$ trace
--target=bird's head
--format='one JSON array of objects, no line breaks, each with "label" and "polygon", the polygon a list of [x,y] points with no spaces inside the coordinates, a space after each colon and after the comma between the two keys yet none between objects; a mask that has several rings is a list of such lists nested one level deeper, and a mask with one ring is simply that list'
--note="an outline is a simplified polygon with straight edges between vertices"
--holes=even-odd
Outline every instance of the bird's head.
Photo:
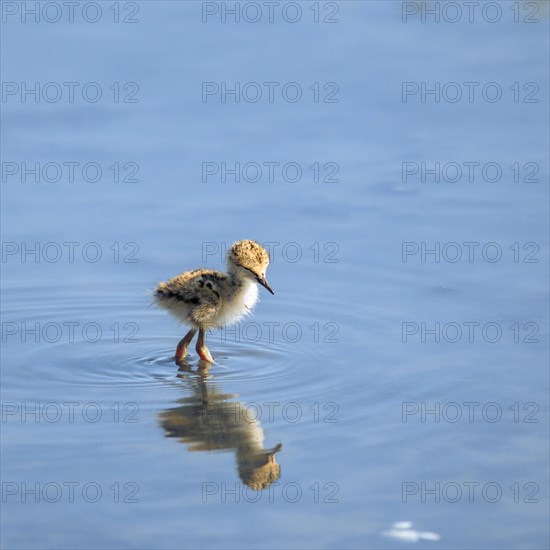
[{"label": "bird's head", "polygon": [[266,279],[266,271],[270,261],[269,254],[258,242],[251,240],[241,240],[233,244],[230,249],[227,256],[228,271],[235,273],[236,272],[243,276],[251,278],[266,288],[270,293],[274,294],[274,292]]}]

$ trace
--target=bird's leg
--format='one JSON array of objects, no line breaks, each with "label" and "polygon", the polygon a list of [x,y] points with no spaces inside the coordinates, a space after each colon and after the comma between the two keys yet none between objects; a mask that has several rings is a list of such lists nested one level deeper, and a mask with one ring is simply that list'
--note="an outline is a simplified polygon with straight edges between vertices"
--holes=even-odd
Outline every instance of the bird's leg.
[{"label": "bird's leg", "polygon": [[191,342],[197,331],[197,329],[191,329],[178,344],[176,351],[175,360],[176,363],[181,363],[184,359],[187,353],[188,348]]},{"label": "bird's leg", "polygon": [[205,336],[205,329],[199,329],[199,334],[196,346],[196,350],[202,360],[206,361],[210,363],[215,363],[215,362],[210,353],[204,342]]}]

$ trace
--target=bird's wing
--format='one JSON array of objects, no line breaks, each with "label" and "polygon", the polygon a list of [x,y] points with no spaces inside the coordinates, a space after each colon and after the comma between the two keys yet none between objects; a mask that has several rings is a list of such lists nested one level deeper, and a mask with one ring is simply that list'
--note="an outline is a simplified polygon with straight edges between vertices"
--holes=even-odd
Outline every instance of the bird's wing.
[{"label": "bird's wing", "polygon": [[213,322],[217,315],[222,305],[221,292],[221,285],[218,275],[214,272],[210,272],[206,270],[201,271],[192,278],[189,290],[191,295],[190,301],[194,304],[189,316],[194,322],[200,325],[207,325]]},{"label": "bird's wing", "polygon": [[196,325],[203,326],[213,325],[222,305],[222,290],[225,274],[211,270],[202,269],[182,273],[165,282],[159,283],[155,293],[155,298],[160,305],[168,306],[168,310],[183,306],[187,320]]}]

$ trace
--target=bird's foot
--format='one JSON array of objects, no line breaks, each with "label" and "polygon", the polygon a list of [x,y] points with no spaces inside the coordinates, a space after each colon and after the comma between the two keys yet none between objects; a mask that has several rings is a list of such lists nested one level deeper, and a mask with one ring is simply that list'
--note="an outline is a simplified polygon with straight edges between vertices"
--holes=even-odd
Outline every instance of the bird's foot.
[{"label": "bird's foot", "polygon": [[176,364],[179,364],[183,362],[187,353],[188,348],[193,338],[196,333],[196,329],[192,328],[179,342],[176,350],[175,359]]},{"label": "bird's foot", "polygon": [[202,360],[207,362],[210,363],[215,363],[215,362],[210,353],[210,352],[206,346],[201,346],[203,347],[197,347],[196,350],[199,356]]},{"label": "bird's foot", "polygon": [[188,347],[188,343],[182,343],[182,341],[181,340],[177,347],[175,357],[175,362],[176,364],[180,364],[184,362],[187,354]]}]

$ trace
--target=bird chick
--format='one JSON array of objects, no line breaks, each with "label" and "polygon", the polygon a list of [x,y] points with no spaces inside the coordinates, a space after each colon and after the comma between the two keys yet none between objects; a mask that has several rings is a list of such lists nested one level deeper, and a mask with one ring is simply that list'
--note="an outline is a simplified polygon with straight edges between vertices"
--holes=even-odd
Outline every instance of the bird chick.
[{"label": "bird chick", "polygon": [[166,310],[184,324],[191,327],[177,346],[175,359],[178,364],[185,358],[189,346],[197,331],[199,332],[196,348],[200,358],[210,363],[215,363],[205,343],[205,331],[210,328],[226,326],[236,322],[252,310],[258,299],[257,283],[266,288],[270,293],[275,294],[266,279],[266,271],[269,264],[269,254],[257,241],[243,240],[233,244],[227,254],[227,272],[203,269],[184,272],[164,282],[159,283],[154,292],[154,299],[157,305]]}]

